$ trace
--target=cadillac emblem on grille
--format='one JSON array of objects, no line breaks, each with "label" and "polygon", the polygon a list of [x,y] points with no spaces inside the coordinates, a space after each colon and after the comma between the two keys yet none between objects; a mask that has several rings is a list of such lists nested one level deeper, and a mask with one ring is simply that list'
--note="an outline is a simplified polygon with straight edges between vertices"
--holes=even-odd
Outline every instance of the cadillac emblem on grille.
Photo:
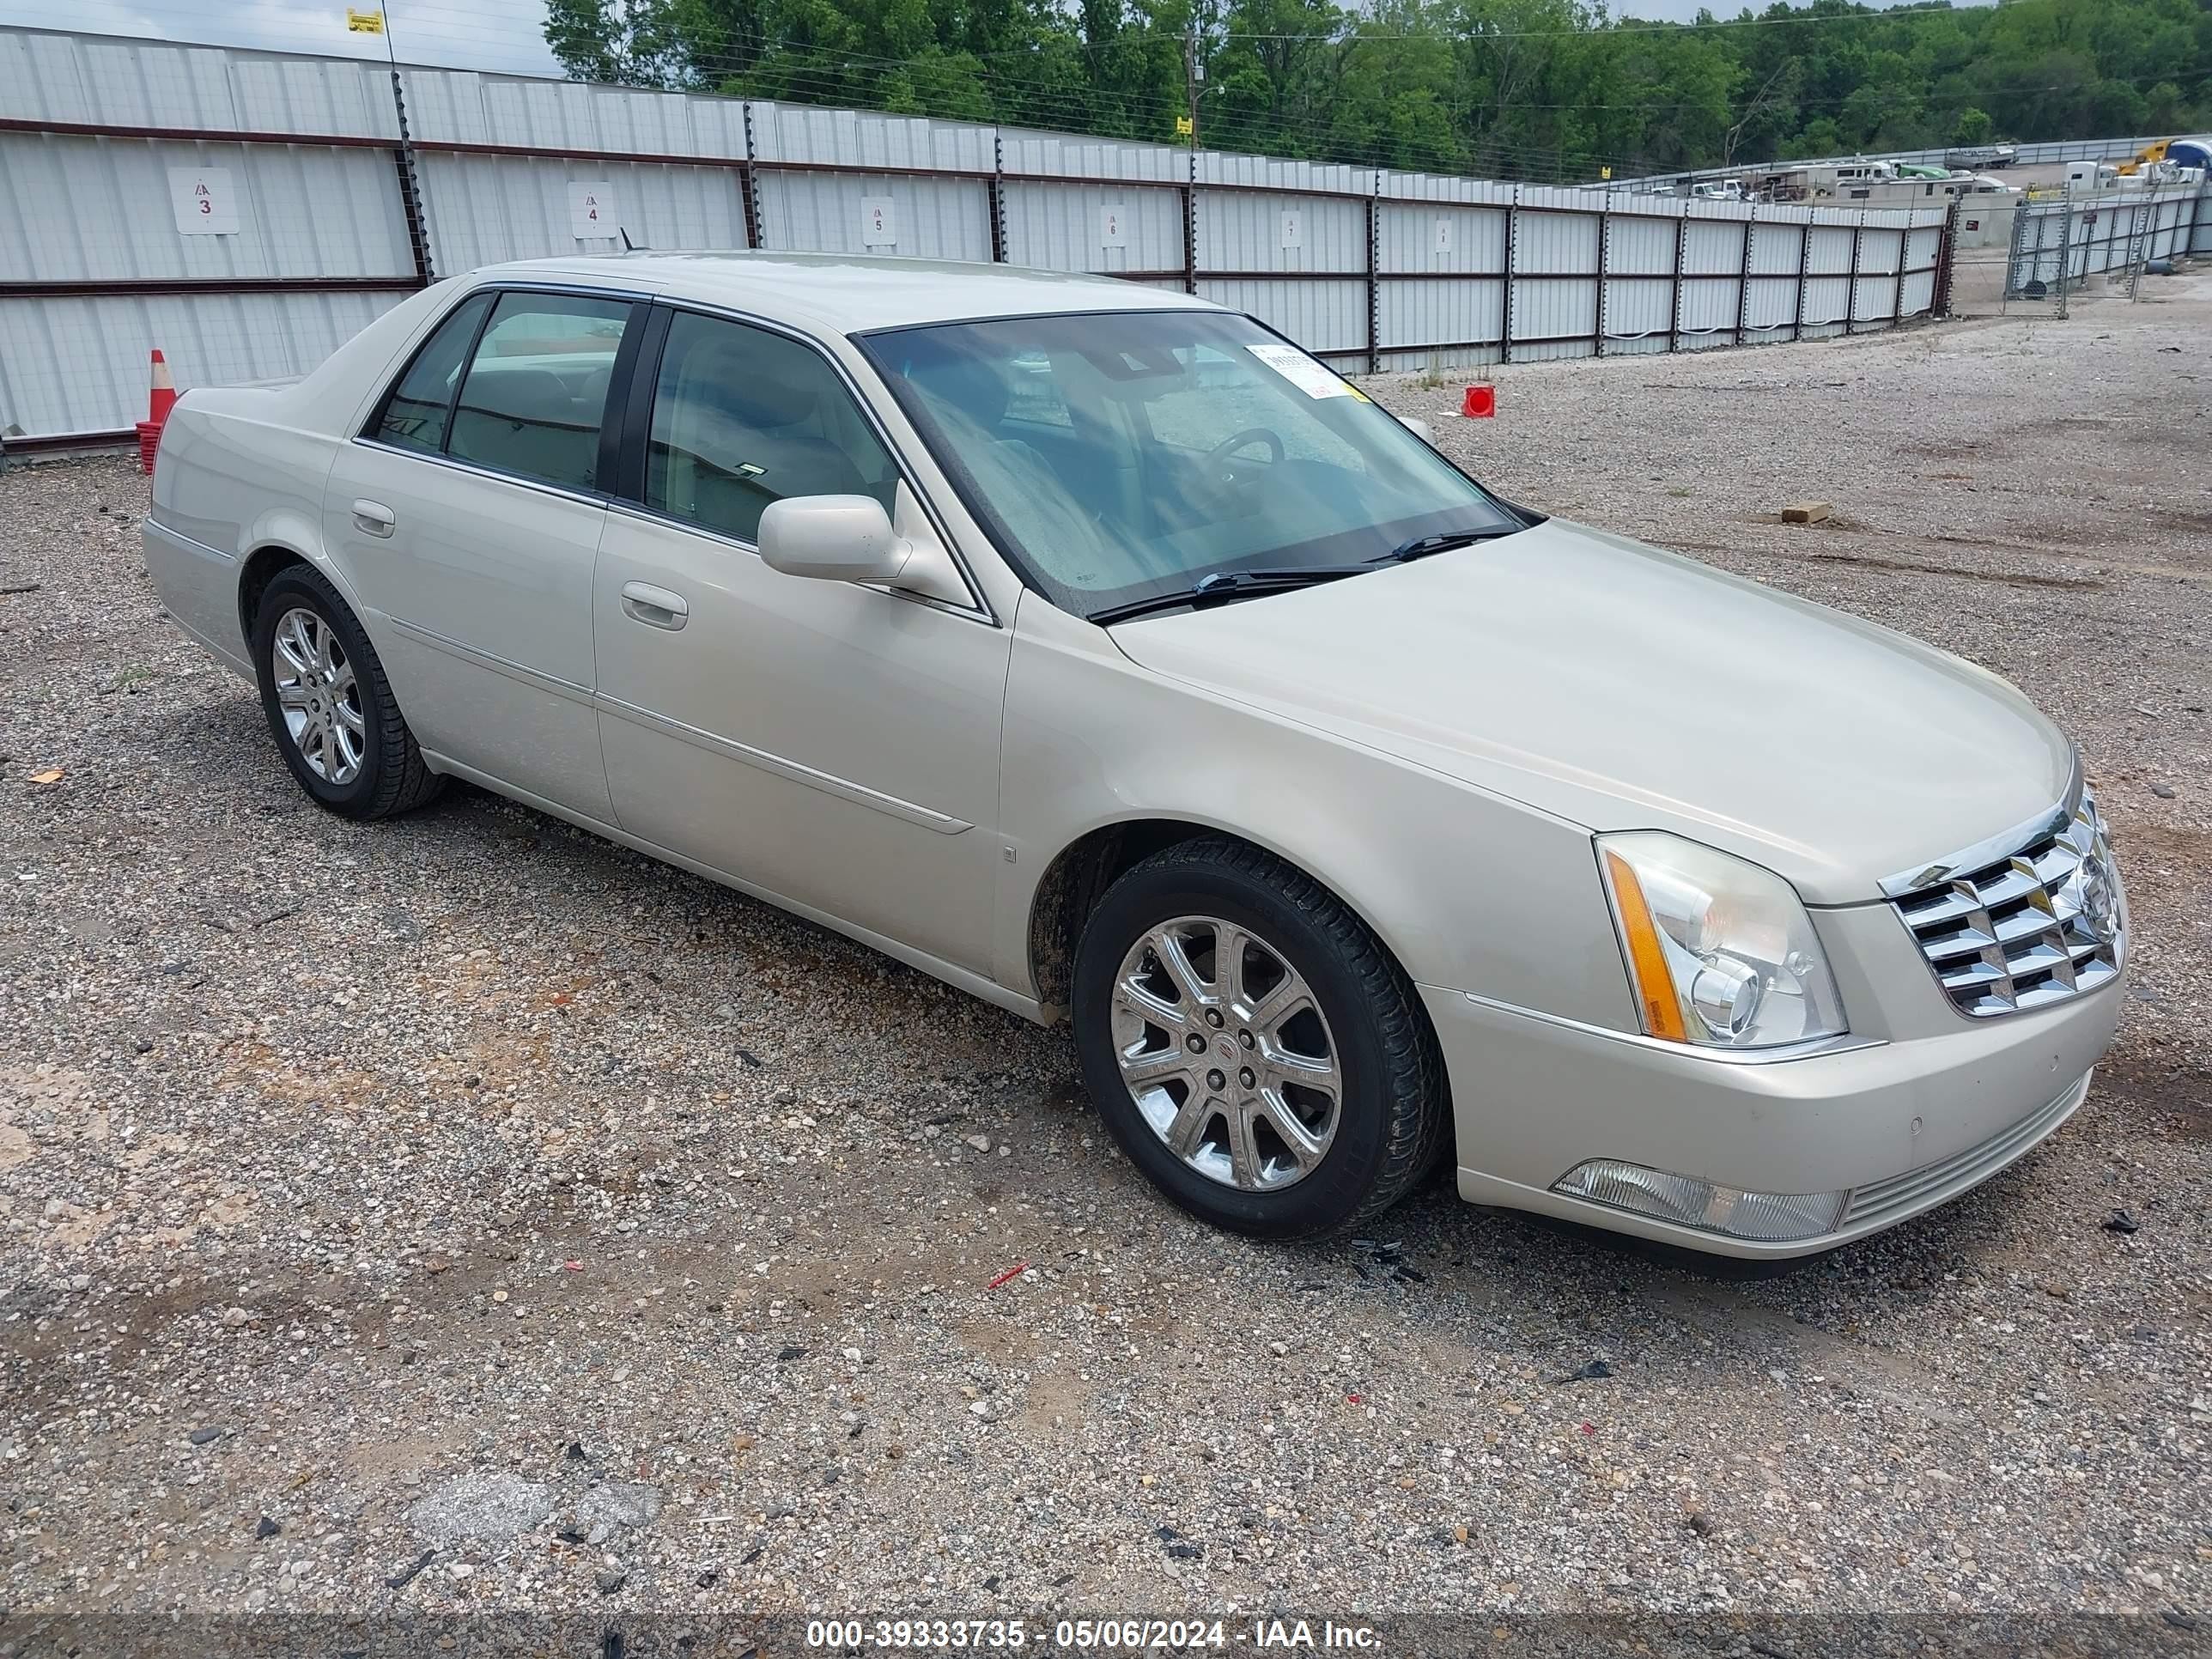
[{"label": "cadillac emblem on grille", "polygon": [[2084,787],[2071,807],[2061,808],[2011,850],[1991,854],[1987,848],[1920,871],[1893,900],[1945,993],[1962,1012],[1978,1018],[2007,1014],[2063,1000],[2108,982],[2119,975],[2124,952],[2124,908],[2108,839],[2091,792]]}]

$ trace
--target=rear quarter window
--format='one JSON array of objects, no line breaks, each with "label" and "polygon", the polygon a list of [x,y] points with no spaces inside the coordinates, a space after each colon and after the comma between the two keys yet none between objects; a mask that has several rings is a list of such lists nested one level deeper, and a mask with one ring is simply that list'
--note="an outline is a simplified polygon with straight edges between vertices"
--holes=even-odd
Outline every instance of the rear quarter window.
[{"label": "rear quarter window", "polygon": [[368,436],[394,447],[436,454],[444,449],[460,373],[493,296],[478,293],[455,308],[422,348],[385,400],[369,428]]}]

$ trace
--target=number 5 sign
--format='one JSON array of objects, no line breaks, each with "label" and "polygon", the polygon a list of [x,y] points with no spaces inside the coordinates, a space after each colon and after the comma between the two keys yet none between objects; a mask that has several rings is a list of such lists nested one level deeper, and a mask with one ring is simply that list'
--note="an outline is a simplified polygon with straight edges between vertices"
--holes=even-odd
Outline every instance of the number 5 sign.
[{"label": "number 5 sign", "polygon": [[180,234],[237,234],[240,229],[237,200],[228,170],[218,168],[168,168],[167,174],[176,227]]}]

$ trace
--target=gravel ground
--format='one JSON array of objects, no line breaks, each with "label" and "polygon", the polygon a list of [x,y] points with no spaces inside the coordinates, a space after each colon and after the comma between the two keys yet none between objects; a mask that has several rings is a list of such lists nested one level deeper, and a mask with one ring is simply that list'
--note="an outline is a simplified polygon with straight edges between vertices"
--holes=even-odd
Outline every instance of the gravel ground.
[{"label": "gravel ground", "polygon": [[[15,1616],[88,1609],[1247,1610],[1279,1605],[1445,1612],[2140,1609],[2168,1636],[2212,1608],[2206,1003],[2212,996],[2212,504],[2204,464],[2212,283],[2176,279],[2137,306],[2081,304],[2069,324],[1979,323],[1841,343],[1503,369],[1497,421],[1443,419],[1457,390],[1372,382],[1509,494],[1911,630],[2018,679],[2084,743],[2131,883],[2137,968],[2118,1048],[2084,1110],[2041,1152],[1945,1211],[1775,1278],[1735,1279],[1425,1193],[1372,1242],[1264,1248],[1202,1229],[1162,1204],[1109,1150],[1078,1088],[1068,1043],[780,914],[466,787],[406,820],[362,829],[315,810],[283,773],[250,690],[162,625],[137,550],[144,484],[117,459],[10,471],[0,482],[0,1204],[5,1219],[0,1598]],[[1836,503],[1826,525],[1782,526],[1776,508],[1808,495]]]}]

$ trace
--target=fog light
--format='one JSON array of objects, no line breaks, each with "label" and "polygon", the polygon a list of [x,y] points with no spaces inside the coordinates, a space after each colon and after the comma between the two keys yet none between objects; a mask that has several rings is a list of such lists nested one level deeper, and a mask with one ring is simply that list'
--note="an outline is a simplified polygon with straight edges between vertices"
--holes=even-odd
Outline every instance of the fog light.
[{"label": "fog light", "polygon": [[1698,1179],[1612,1160],[1591,1160],[1580,1164],[1553,1186],[1556,1192],[1674,1224],[1755,1242],[1792,1242],[1832,1231],[1840,1222],[1849,1190],[1799,1194],[1781,1194],[1749,1192]]}]

